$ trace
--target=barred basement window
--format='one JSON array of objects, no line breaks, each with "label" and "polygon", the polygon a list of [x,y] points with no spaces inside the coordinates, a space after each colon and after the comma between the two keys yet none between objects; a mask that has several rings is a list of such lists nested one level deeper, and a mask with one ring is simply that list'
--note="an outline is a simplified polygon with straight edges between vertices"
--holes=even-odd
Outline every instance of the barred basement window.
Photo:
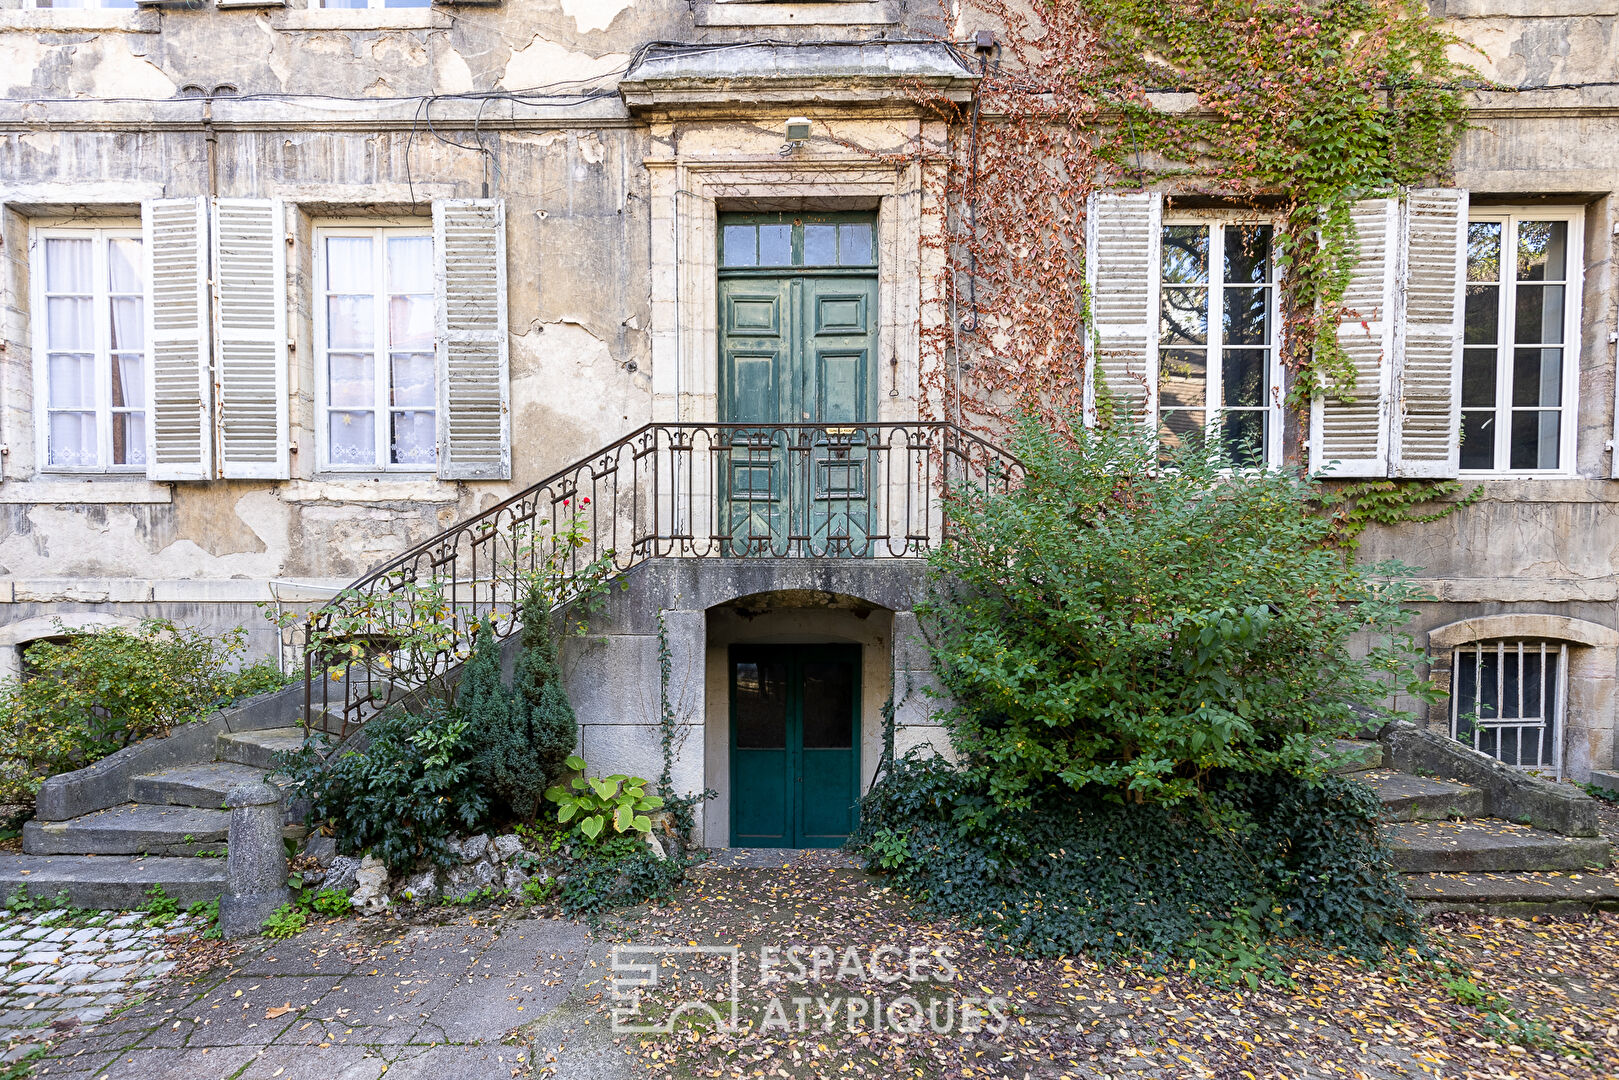
[{"label": "barred basement window", "polygon": [[429,229],[392,227],[332,228],[318,230],[316,325],[323,419],[323,466],[339,469],[426,469],[437,461],[437,405],[433,239]]},{"label": "barred basement window", "polygon": [[1563,707],[1566,699],[1567,645],[1555,642],[1499,640],[1474,643],[1457,648],[1453,655],[1451,733],[1454,738],[1515,768],[1547,771],[1560,778],[1562,770]]}]

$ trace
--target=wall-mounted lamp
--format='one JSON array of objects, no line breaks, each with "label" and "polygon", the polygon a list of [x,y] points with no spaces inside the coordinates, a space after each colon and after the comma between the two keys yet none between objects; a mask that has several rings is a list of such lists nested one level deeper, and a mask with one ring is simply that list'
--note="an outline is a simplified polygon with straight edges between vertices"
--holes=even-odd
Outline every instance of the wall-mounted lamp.
[{"label": "wall-mounted lamp", "polygon": [[786,142],[779,152],[784,156],[799,148],[810,138],[811,128],[810,118],[799,116],[788,118],[784,126]]}]

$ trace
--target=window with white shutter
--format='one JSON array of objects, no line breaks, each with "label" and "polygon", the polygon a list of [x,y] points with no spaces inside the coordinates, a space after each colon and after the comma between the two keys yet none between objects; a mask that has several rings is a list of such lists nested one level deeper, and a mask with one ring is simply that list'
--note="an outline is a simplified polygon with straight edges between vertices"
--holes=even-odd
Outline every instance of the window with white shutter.
[{"label": "window with white shutter", "polygon": [[[1151,342],[1158,323],[1157,298],[1161,209],[1161,198],[1157,193],[1095,194],[1088,201],[1086,278],[1090,302],[1090,320],[1086,340],[1087,376],[1085,389],[1087,422],[1092,422],[1109,406],[1116,424],[1148,422],[1155,351]],[[1106,402],[1098,400],[1096,373],[1106,392]]]},{"label": "window with white shutter", "polygon": [[1401,245],[1400,202],[1391,198],[1359,201],[1352,209],[1359,255],[1343,298],[1337,338],[1352,367],[1355,382],[1346,400],[1334,392],[1315,398],[1312,410],[1311,470],[1336,478],[1387,476],[1390,461],[1388,412],[1395,362],[1394,335]]},{"label": "window with white shutter", "polygon": [[1518,474],[1573,471],[1574,460],[1582,225],[1581,208],[1474,207],[1468,212],[1465,315],[1461,380],[1460,467],[1462,471]]},{"label": "window with white shutter", "polygon": [[209,352],[208,277],[208,207],[205,198],[151,200],[142,207],[146,275],[149,285],[146,325],[147,478],[159,481],[198,481],[212,478],[213,454],[211,367]]},{"label": "window with white shutter", "polygon": [[216,414],[220,477],[284,479],[290,475],[287,370],[285,214],[282,201],[274,199],[215,199],[213,241]]},{"label": "window with white shutter", "polygon": [[1226,213],[1166,214],[1161,231],[1156,385],[1152,392],[1159,438],[1167,448],[1212,435],[1224,456],[1236,464],[1280,464],[1281,382],[1277,351],[1277,287],[1273,253],[1274,225]]},{"label": "window with white shutter", "polygon": [[1394,426],[1392,475],[1402,477],[1454,478],[1458,471],[1458,404],[1461,375],[1463,284],[1466,256],[1467,191],[1453,188],[1414,190],[1408,194],[1405,209],[1406,259],[1403,319],[1397,331],[1399,361],[1391,419]]},{"label": "window with white shutter", "polygon": [[433,237],[426,226],[322,226],[315,231],[315,331],[321,468],[337,470],[432,470],[437,462],[435,320]]},{"label": "window with white shutter", "polygon": [[441,200],[433,205],[438,330],[437,341],[439,404],[439,475],[446,479],[508,479],[510,475],[507,332],[504,211],[500,200]]}]

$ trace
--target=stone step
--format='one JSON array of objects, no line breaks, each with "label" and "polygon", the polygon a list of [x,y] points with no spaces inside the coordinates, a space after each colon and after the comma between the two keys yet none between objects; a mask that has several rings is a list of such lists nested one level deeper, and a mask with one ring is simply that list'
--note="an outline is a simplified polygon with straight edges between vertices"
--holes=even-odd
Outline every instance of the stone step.
[{"label": "stone step", "polygon": [[1484,815],[1484,793],[1479,789],[1462,784],[1383,769],[1356,772],[1349,775],[1373,788],[1385,807],[1385,816],[1390,820],[1411,822],[1479,817]]},{"label": "stone step", "polygon": [[9,896],[20,884],[32,897],[54,898],[64,889],[74,907],[100,910],[131,909],[145,904],[150,887],[161,884],[166,894],[183,906],[220,897],[225,884],[226,860],[219,858],[200,858],[66,855],[48,856],[0,854],[0,891]]},{"label": "stone step", "polygon": [[286,727],[244,732],[222,733],[217,737],[216,756],[219,761],[240,764],[267,771],[273,769],[279,753],[296,751],[302,747],[305,733],[301,727]]},{"label": "stone step", "polygon": [[106,855],[135,854],[183,856],[206,852],[224,854],[230,816],[229,811],[141,804],[127,804],[60,822],[28,821],[23,828],[23,852],[28,855]]},{"label": "stone step", "polygon": [[1348,758],[1332,770],[1341,774],[1381,768],[1386,764],[1384,759],[1385,749],[1380,742],[1369,740],[1347,739],[1334,740],[1333,755],[1341,759]]},{"label": "stone step", "polygon": [[1402,874],[1402,883],[1408,896],[1425,912],[1462,912],[1496,915],[1568,914],[1604,910],[1619,910],[1619,878],[1607,873],[1430,874]]},{"label": "stone step", "polygon": [[237,785],[262,781],[267,774],[263,769],[228,761],[216,761],[181,765],[151,774],[132,778],[131,787],[133,802],[163,805],[175,805],[214,809],[222,808],[228,791]]},{"label": "stone step", "polygon": [[1410,873],[1505,873],[1575,871],[1608,865],[1611,850],[1606,839],[1568,837],[1492,818],[1477,818],[1456,822],[1393,823],[1383,826],[1396,869]]}]

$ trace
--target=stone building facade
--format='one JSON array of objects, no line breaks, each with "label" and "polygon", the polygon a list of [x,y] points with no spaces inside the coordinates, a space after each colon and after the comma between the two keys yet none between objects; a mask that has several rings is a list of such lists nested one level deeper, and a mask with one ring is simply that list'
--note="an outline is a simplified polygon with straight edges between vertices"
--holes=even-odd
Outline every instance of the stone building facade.
[{"label": "stone building facade", "polygon": [[[657,774],[657,613],[672,653],[671,704],[683,726],[675,786],[719,791],[703,827],[709,844],[835,842],[880,752],[881,704],[894,694],[902,745],[939,740],[910,608],[920,586],[915,559],[824,557],[850,512],[886,517],[882,535],[929,527],[877,507],[878,457],[846,443],[855,427],[924,422],[921,329],[940,310],[939,219],[917,148],[944,144],[945,122],[914,91],[967,102],[976,83],[970,35],[986,25],[970,8],[912,1],[554,0],[326,6],[301,0],[209,0],[56,7],[2,0],[0,34],[0,670],[16,670],[20,647],[42,636],[158,615],[217,629],[248,625],[261,652],[281,645],[261,606],[308,607],[417,544],[650,425],[821,424],[821,435],[747,461],[713,447],[729,478],[692,481],[660,538],[703,498],[715,559],[652,544],[567,660],[591,764]],[[1160,316],[1222,322],[1208,304],[1252,302],[1272,324],[1274,271],[1219,258],[1233,219],[1148,192],[1096,207],[1095,273],[1141,316],[1104,326],[1104,371],[1170,429],[1187,413],[1247,411],[1270,458],[1341,463],[1338,475],[1458,475],[1485,487],[1479,501],[1439,521],[1367,533],[1363,553],[1417,565],[1437,600],[1421,609],[1438,679],[1462,678],[1497,752],[1581,779],[1613,765],[1619,633],[1614,431],[1619,90],[1610,84],[1619,10],[1613,1],[1445,0],[1444,10],[1485,75],[1524,92],[1478,94],[1450,187],[1364,207],[1363,232],[1387,238],[1356,283],[1382,317],[1362,384],[1370,397],[1289,437],[1273,395],[1220,401],[1203,342],[1157,340]],[[765,508],[777,472],[841,513]],[[765,535],[807,545],[792,558],[748,558],[735,527]],[[1175,254],[1203,250],[1201,299],[1190,296]],[[1250,358],[1270,386],[1276,344],[1261,326]],[[1561,749],[1506,750],[1529,725]]]}]

